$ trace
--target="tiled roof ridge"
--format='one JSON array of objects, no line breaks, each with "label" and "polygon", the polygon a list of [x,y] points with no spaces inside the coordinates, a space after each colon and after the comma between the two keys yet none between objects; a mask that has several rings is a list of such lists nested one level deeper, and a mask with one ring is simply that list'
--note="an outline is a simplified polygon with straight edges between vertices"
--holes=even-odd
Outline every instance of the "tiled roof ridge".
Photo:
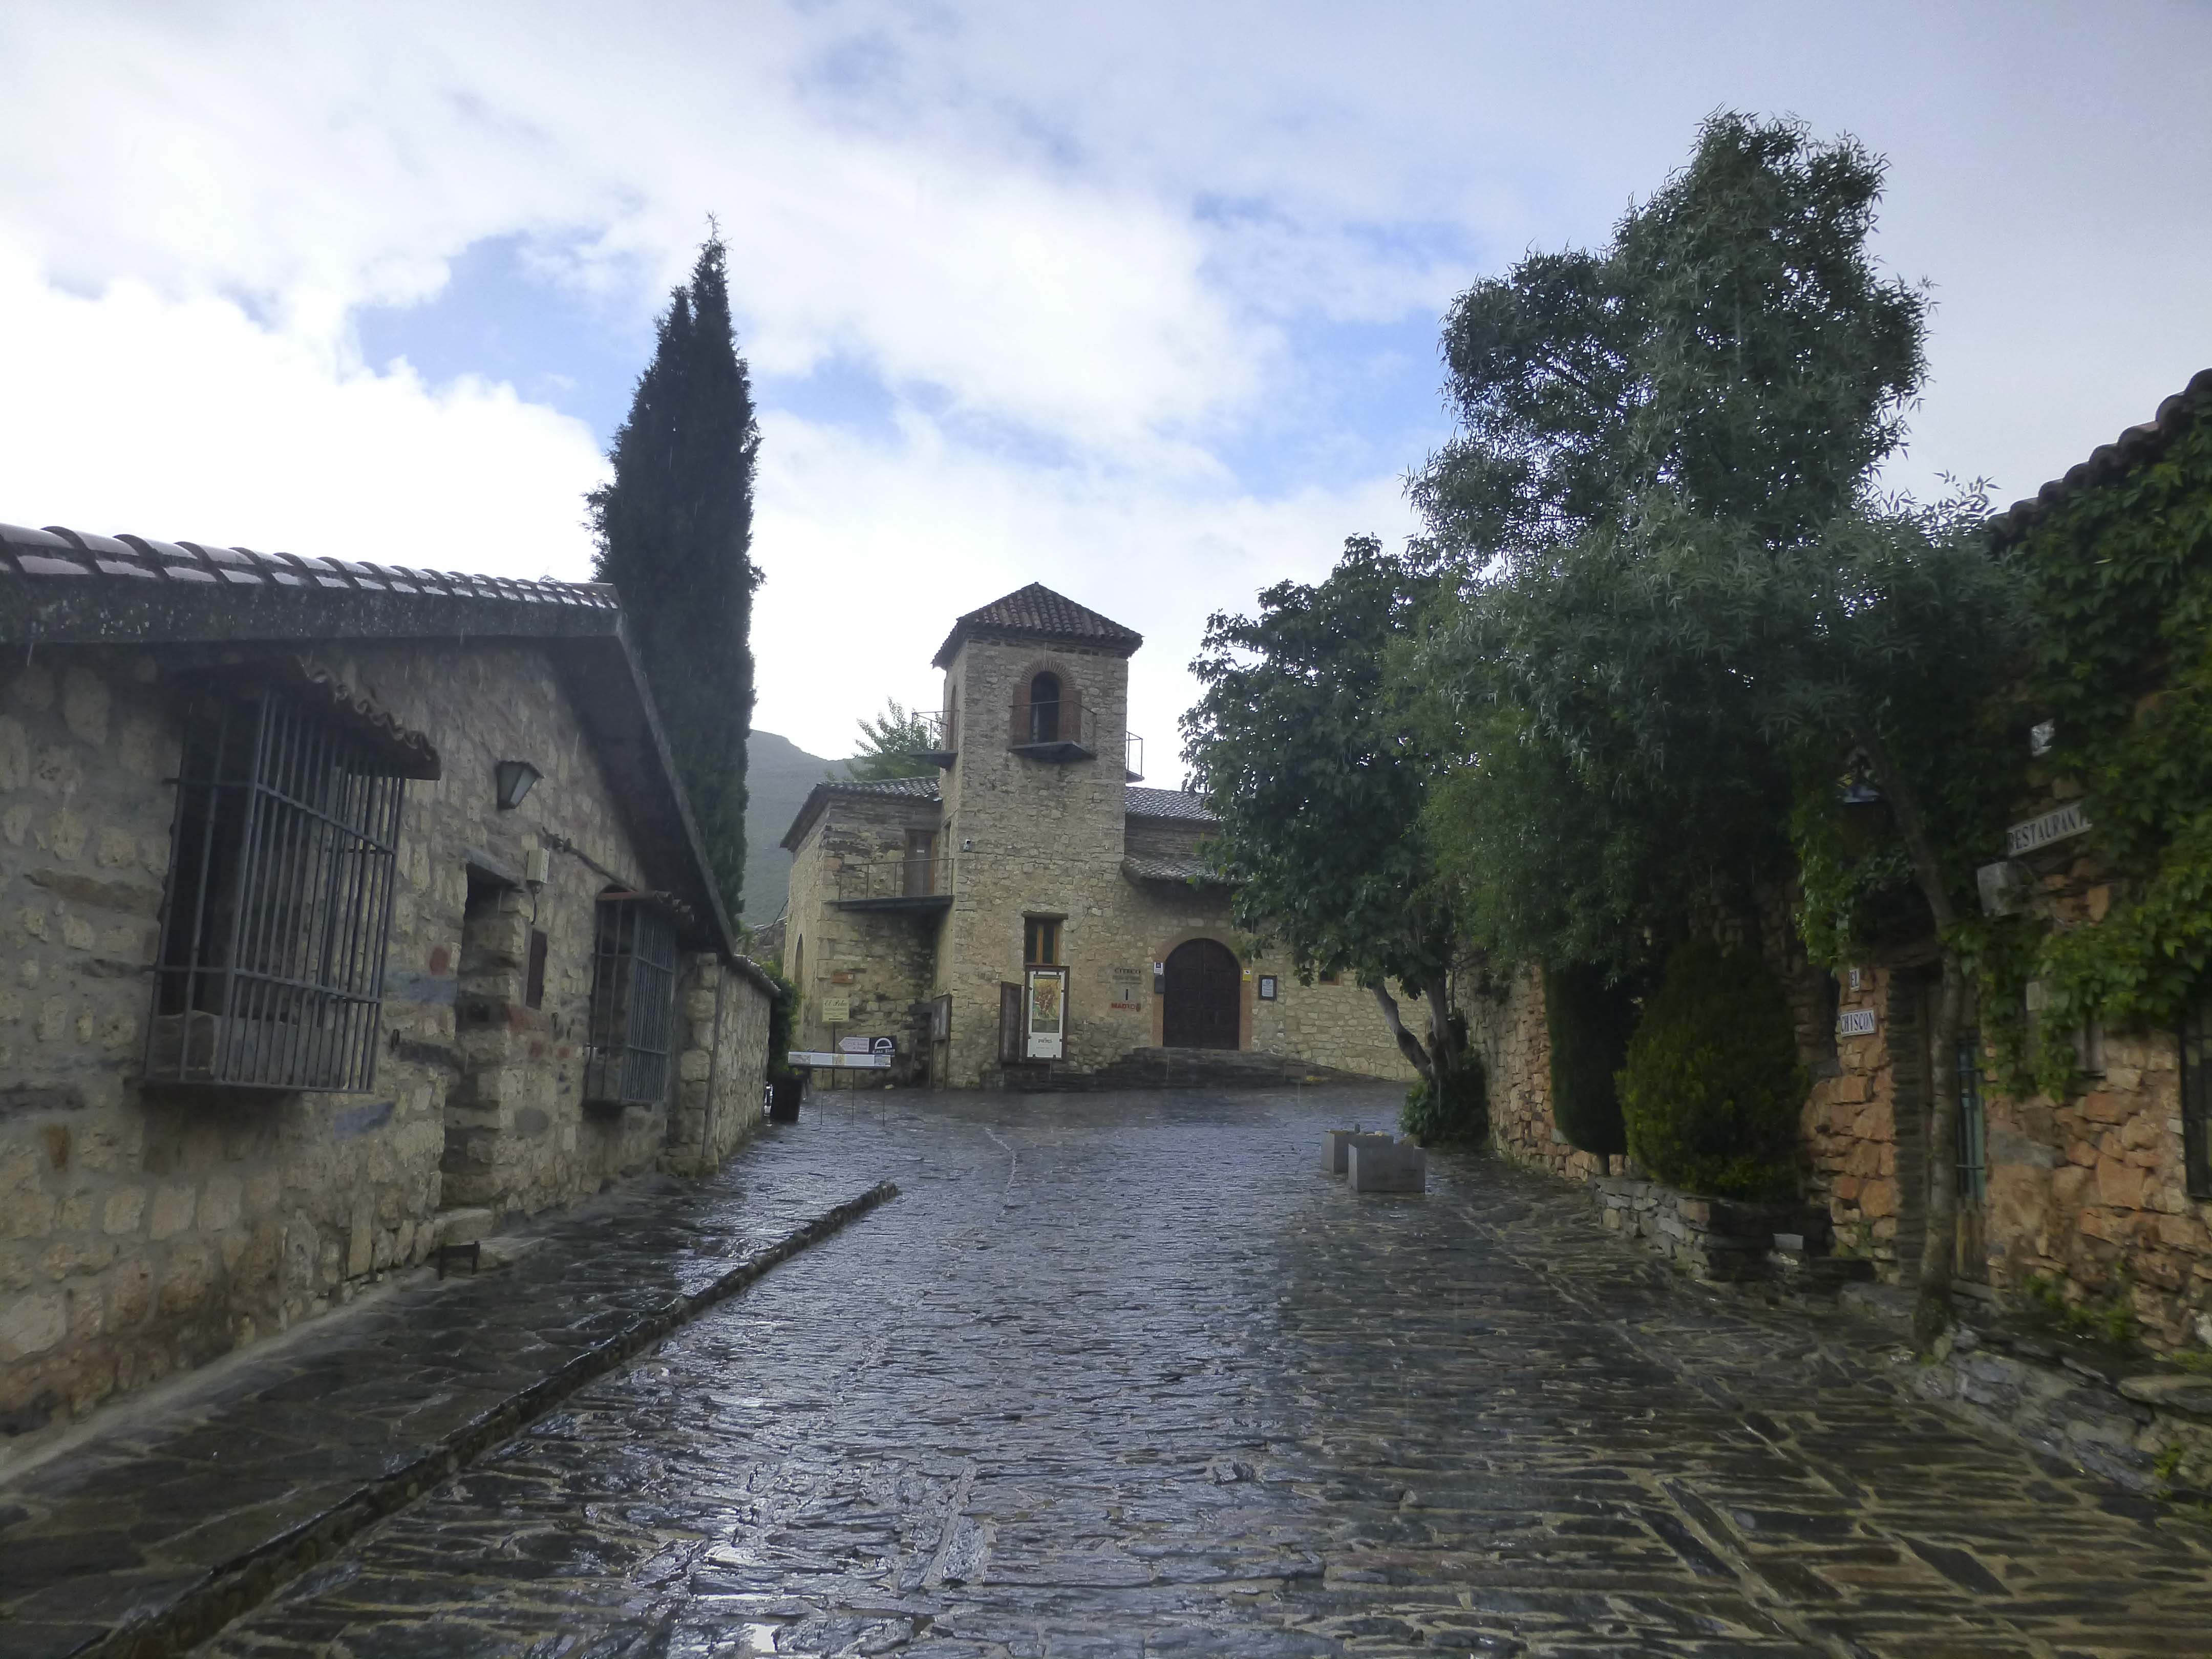
[{"label": "tiled roof ridge", "polygon": [[2046,482],[2034,496],[2020,501],[1990,520],[1988,529],[1992,546],[2001,550],[2021,539],[2080,490],[2118,477],[2159,454],[2193,421],[2199,410],[2212,405],[2212,368],[2197,372],[2182,391],[2162,399],[2152,420],[2126,428],[2113,443],[2100,446],[2060,477]]},{"label": "tiled roof ridge", "polygon": [[92,577],[236,586],[384,592],[463,599],[484,599],[609,611],[620,610],[611,585],[434,571],[409,567],[187,542],[161,542],[127,534],[110,538],[52,525],[40,530],[0,523],[0,574],[57,580]]},{"label": "tiled roof ridge", "polygon": [[1161,789],[1131,785],[1125,789],[1125,812],[1130,816],[1171,818],[1195,822],[1213,823],[1218,821],[1206,807],[1201,797],[1186,791]]},{"label": "tiled roof ridge", "polygon": [[945,667],[963,639],[979,631],[1031,634],[1051,639],[1099,641],[1132,653],[1144,643],[1142,635],[1035,580],[957,617],[933,663]]},{"label": "tiled roof ridge", "polygon": [[927,775],[878,780],[850,780],[826,778],[814,787],[845,792],[896,794],[921,798],[936,799],[941,794],[939,781]]}]

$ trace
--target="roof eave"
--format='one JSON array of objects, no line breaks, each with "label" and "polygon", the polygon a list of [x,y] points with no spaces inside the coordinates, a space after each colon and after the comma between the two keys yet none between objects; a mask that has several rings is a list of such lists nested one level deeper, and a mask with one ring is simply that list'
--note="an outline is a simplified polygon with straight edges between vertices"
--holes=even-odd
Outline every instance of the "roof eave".
[{"label": "roof eave", "polygon": [[2045,483],[2034,496],[2019,501],[1989,521],[1986,531],[1992,551],[2002,553],[2027,537],[2045,520],[2083,490],[2116,480],[2163,453],[2193,422],[2201,410],[2212,404],[2212,368],[2197,373],[2182,391],[2162,400],[2153,420],[2127,428],[2112,444],[2102,445],[2060,477]]}]

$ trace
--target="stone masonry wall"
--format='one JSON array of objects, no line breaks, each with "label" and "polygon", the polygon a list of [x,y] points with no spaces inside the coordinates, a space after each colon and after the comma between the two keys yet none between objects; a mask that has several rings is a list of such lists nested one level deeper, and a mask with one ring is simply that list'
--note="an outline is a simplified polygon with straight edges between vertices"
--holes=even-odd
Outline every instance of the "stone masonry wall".
[{"label": "stone masonry wall", "polygon": [[1468,1021],[1470,1039],[1482,1053],[1486,1066],[1492,1143],[1504,1156],[1525,1166],[1577,1180],[1601,1174],[1601,1159],[1573,1148],[1559,1135],[1553,1118],[1550,1100],[1550,1041],[1546,1014],[1541,968],[1531,964],[1513,977],[1503,1000],[1480,992],[1462,996],[1461,1006]]},{"label": "stone masonry wall", "polygon": [[[580,1103],[580,1050],[594,902],[605,880],[575,856],[556,852],[534,914],[550,941],[543,1009],[490,995],[468,1037],[458,1027],[470,848],[519,868],[544,830],[630,879],[640,879],[617,803],[580,737],[540,647],[388,646],[330,654],[327,666],[431,737],[445,761],[441,780],[407,784],[376,1085],[358,1096],[139,1089],[137,1079],[148,1012],[182,709],[149,651],[53,648],[0,675],[0,1433],[33,1430],[348,1300],[363,1279],[427,1254],[449,1176],[499,1209],[529,1211],[574,1196],[657,1161],[668,1137],[665,1109],[588,1113]],[[471,942],[503,961],[475,964],[495,978],[518,969],[531,919],[528,896],[510,893]],[[519,811],[495,812],[490,766],[508,755],[532,759],[547,775]]]},{"label": "stone masonry wall", "polygon": [[668,1151],[667,1164],[681,1173],[701,1174],[718,1167],[757,1129],[763,1115],[763,1096],[766,1068],[770,999],[754,981],[708,951],[690,957],[681,997],[682,1039],[678,1060],[678,1099]]},{"label": "stone masonry wall", "polygon": [[[958,756],[943,776],[945,842],[958,850],[956,897],[937,953],[931,994],[951,996],[949,1081],[972,1087],[997,1072],[1000,985],[1020,980],[1024,917],[1061,916],[1063,960],[1071,966],[1067,1065],[1087,1069],[1146,1042],[1142,1011],[1113,1007],[1097,975],[1108,969],[1149,966],[1149,959],[1117,960],[1137,939],[1105,937],[1109,909],[1126,915],[1126,883],[1120,874],[1127,813],[1123,745],[1128,662],[1120,655],[1054,643],[972,637],[963,641],[947,670],[946,702],[958,709]],[[1097,758],[1058,763],[1012,753],[1017,700],[1039,667],[1058,674],[1066,694],[1089,711]]]},{"label": "stone masonry wall", "polygon": [[[841,872],[884,868],[903,856],[908,829],[938,829],[940,808],[935,802],[913,796],[834,796],[793,855],[786,918],[785,963],[803,997],[793,1042],[800,1049],[827,1050],[838,1035],[891,1035],[899,1043],[902,1058],[910,1060],[914,1022],[909,1009],[932,994],[937,939],[944,922],[936,912],[841,911],[836,905]],[[851,1018],[833,1031],[822,1015],[830,998],[847,999]],[[940,835],[937,848],[957,887],[965,861],[949,854],[947,839]]]}]

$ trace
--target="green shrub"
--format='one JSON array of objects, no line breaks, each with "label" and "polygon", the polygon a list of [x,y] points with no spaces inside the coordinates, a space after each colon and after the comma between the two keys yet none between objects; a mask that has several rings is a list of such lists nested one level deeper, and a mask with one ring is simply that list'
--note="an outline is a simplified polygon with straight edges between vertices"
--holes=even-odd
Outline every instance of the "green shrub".
[{"label": "green shrub", "polygon": [[1795,1150],[1799,1115],[1809,1080],[1797,1057],[1792,1021],[1780,988],[1757,957],[1699,943],[1681,946],[1670,957],[1661,987],[1649,1000],[1617,1079],[1628,1150],[1659,1180],[1697,1194],[1756,1200],[1786,1199],[1796,1195]]},{"label": "green shrub", "polygon": [[1550,1059],[1551,1100],[1554,1124],[1571,1146],[1588,1153],[1612,1156],[1626,1151],[1626,1132],[1615,1076],[1624,1063],[1635,1019],[1634,1002],[1628,986],[1607,983],[1604,969],[1581,965],[1545,971],[1544,988]]},{"label": "green shrub", "polygon": [[1426,1146],[1481,1145],[1488,1139],[1486,1074],[1480,1054],[1468,1048],[1442,1073],[1435,1085],[1425,1078],[1410,1088],[1401,1116],[1401,1130]]}]

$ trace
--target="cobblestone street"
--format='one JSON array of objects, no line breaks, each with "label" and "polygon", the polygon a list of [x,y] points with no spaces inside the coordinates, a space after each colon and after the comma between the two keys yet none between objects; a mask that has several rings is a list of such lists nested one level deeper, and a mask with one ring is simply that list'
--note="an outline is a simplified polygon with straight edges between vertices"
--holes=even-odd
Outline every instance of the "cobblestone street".
[{"label": "cobblestone street", "polygon": [[795,1129],[850,1188],[889,1176],[902,1194],[598,1382],[206,1644],[218,1656],[878,1654],[1302,1656],[1345,1653],[1986,1656],[2212,1653],[2212,1534],[1905,1398],[1880,1333],[1707,1297],[1601,1233],[1581,1200],[1492,1159],[1439,1158],[1425,1199],[1356,1198],[1318,1170],[1323,1126],[1393,1119],[1395,1090],[1279,1094],[819,1097]]}]

